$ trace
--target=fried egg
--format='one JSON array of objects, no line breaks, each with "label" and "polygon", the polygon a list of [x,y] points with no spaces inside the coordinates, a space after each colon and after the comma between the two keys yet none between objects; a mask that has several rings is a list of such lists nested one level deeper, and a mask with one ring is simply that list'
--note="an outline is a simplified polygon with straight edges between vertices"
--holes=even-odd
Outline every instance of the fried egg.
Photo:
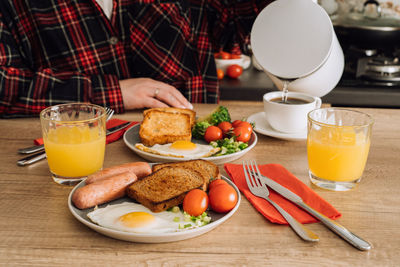
[{"label": "fried egg", "polygon": [[125,202],[119,204],[109,205],[103,208],[99,208],[87,214],[87,215],[91,221],[101,226],[115,230],[127,232],[140,233],[162,233],[173,232],[181,230],[180,226],[184,225],[186,230],[196,226],[194,222],[184,220],[184,216],[181,211],[177,212],[164,211],[162,212],[154,213],[142,205],[131,202]]},{"label": "fried egg", "polygon": [[201,158],[205,157],[209,157],[218,152],[219,152],[220,148],[218,147],[214,148],[213,146],[209,145],[200,144],[196,144],[190,141],[180,140],[181,141],[176,141],[172,143],[160,145],[161,144],[156,144],[150,147],[145,146],[141,143],[135,144],[135,147],[140,150],[150,153],[165,156],[182,158],[193,159]]}]

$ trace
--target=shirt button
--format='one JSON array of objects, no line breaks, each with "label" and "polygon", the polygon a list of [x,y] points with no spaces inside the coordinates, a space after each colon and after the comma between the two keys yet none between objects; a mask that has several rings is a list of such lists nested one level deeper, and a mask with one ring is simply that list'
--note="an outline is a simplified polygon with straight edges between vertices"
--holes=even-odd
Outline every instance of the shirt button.
[{"label": "shirt button", "polygon": [[119,40],[118,39],[118,38],[114,36],[110,38],[109,41],[110,44],[113,45],[117,44]]}]

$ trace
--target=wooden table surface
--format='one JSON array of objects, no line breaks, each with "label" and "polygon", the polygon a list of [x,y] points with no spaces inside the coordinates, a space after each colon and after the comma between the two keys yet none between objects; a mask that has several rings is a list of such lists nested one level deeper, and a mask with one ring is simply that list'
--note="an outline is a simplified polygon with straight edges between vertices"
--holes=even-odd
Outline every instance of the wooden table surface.
[{"label": "wooden table surface", "polygon": [[[67,198],[72,187],[56,185],[52,180],[45,160],[30,166],[20,167],[15,164],[21,156],[16,153],[18,148],[32,145],[32,139],[41,136],[39,118],[0,120],[0,217],[0,266],[34,265],[39,266],[91,266],[114,265],[145,266],[173,265],[204,266],[397,266],[400,261],[400,109],[359,109],[373,116],[375,120],[369,157],[361,183],[350,192],[333,192],[320,189],[310,184],[308,177],[306,141],[284,141],[259,134],[258,144],[249,152],[235,163],[241,163],[242,159],[257,159],[259,164],[280,163],[339,210],[343,215],[338,221],[349,229],[372,243],[374,248],[365,253],[354,248],[319,223],[310,224],[309,228],[321,237],[318,243],[305,243],[287,226],[275,225],[263,218],[244,197],[238,210],[231,218],[210,232],[194,238],[177,242],[154,244],[134,243],[112,239],[93,231],[75,219],[68,209]],[[107,145],[104,168],[126,162],[142,160],[124,144],[123,140]],[[262,102],[247,102],[225,101],[220,103],[228,107],[234,120],[245,117],[263,110]],[[217,105],[195,104],[195,110],[199,116],[207,114]],[[141,112],[131,112],[114,117],[130,120],[142,120]],[[221,165],[220,171],[226,175]]]}]

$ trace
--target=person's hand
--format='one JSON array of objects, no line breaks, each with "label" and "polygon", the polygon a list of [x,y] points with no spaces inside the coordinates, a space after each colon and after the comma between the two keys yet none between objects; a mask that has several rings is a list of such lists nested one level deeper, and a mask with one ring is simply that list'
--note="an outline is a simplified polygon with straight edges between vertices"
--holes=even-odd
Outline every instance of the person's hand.
[{"label": "person's hand", "polygon": [[165,83],[148,78],[133,78],[124,80],[119,81],[121,90],[124,103],[124,108],[128,110],[131,109],[151,108],[162,107],[167,107],[169,106],[181,108],[187,108],[192,109],[193,107],[183,95],[174,87]]}]

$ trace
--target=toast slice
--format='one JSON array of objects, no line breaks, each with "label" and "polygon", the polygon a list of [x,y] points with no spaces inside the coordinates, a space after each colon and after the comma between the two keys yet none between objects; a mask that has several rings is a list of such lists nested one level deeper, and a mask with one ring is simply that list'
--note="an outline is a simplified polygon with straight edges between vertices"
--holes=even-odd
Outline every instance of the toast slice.
[{"label": "toast slice", "polygon": [[203,191],[207,191],[208,185],[211,179],[220,179],[221,177],[218,166],[212,162],[200,159],[196,159],[198,160],[190,160],[181,162],[165,163],[157,164],[152,167],[153,172],[155,172],[165,167],[182,167],[192,169],[198,171],[203,177],[203,185],[202,187]]},{"label": "toast slice", "polygon": [[146,114],[140,126],[139,135],[142,142],[145,146],[152,146],[156,144],[161,144],[172,143],[179,140],[185,140],[190,141],[192,136],[191,130],[190,117],[188,114],[182,113],[177,113],[165,112],[153,109],[145,113]]},{"label": "toast slice", "polygon": [[182,203],[186,193],[193,189],[202,187],[204,181],[202,175],[198,172],[194,170],[182,167],[165,167],[135,182],[127,188],[126,194],[154,212],[160,212],[174,206],[179,205]]},{"label": "toast slice", "polygon": [[156,110],[164,112],[175,113],[182,113],[186,114],[190,116],[190,120],[191,126],[192,128],[194,124],[196,119],[196,112],[190,109],[186,109],[171,107],[165,107],[161,108],[155,108],[144,110],[143,113],[144,117],[149,111],[154,110]]}]

